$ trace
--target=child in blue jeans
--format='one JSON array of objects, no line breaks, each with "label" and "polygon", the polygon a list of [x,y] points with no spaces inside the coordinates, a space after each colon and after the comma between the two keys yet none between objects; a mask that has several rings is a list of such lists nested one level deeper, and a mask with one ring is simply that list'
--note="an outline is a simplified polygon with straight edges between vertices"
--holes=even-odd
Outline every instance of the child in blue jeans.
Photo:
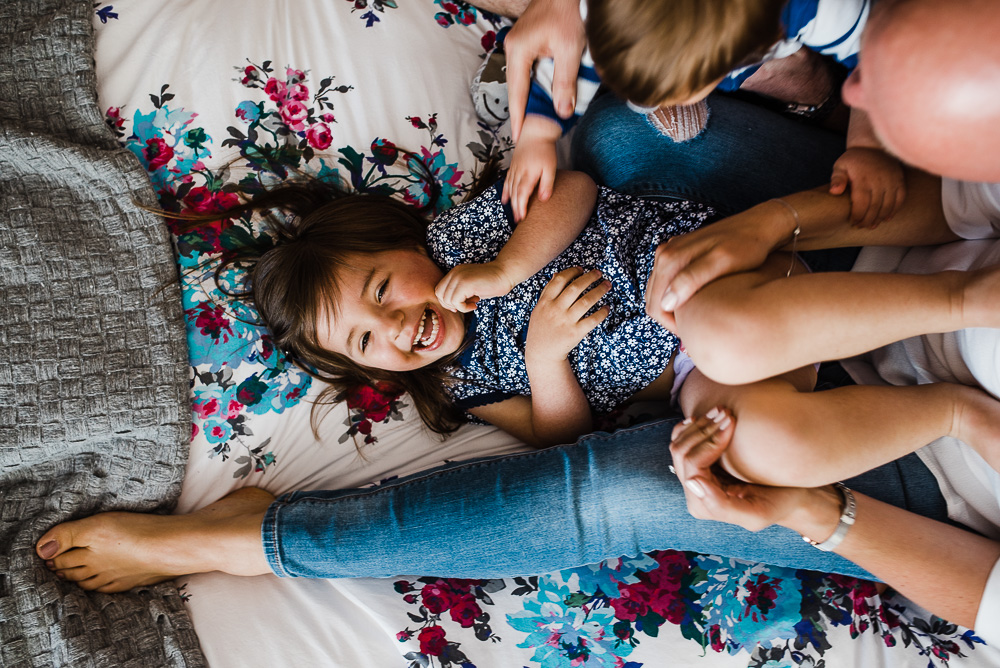
[{"label": "child in blue jeans", "polygon": [[[866,0],[823,0],[819,2],[784,0],[733,2],[689,0],[656,2],[591,0],[583,6],[590,49],[584,53],[580,69],[574,115],[566,120],[553,111],[551,95],[553,61],[544,59],[538,65],[504,193],[518,219],[524,216],[528,198],[537,189],[541,200],[550,194],[556,163],[555,142],[586,109],[601,82],[671,136],[680,140],[696,136],[706,124],[710,110],[703,99],[713,90],[736,91],[765,63],[796,57],[802,46],[835,59],[850,69],[856,65],[861,34],[871,4]],[[848,148],[834,166],[830,193],[841,194],[851,189],[853,221],[865,227],[890,218],[902,203],[905,193],[901,163],[883,150],[864,113],[854,109],[848,131]]]}]

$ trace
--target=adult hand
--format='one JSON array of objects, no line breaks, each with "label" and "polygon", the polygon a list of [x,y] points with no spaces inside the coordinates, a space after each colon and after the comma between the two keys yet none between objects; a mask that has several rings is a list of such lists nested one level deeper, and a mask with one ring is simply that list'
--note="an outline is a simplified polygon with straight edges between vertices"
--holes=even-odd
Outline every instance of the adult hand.
[{"label": "adult hand", "polygon": [[543,290],[530,317],[525,350],[526,362],[564,360],[573,349],[596,327],[608,316],[610,308],[605,305],[590,315],[586,315],[610,289],[610,283],[601,280],[600,272],[595,270],[585,273],[579,268],[569,268],[556,274]]},{"label": "adult hand", "polygon": [[731,442],[735,427],[733,420],[726,409],[716,408],[704,416],[679,423],[674,430],[670,448],[676,473],[683,484],[689,512],[694,517],[739,525],[751,531],[759,531],[772,525],[783,523],[801,506],[812,490],[799,488],[771,487],[739,481],[720,470],[718,463]]},{"label": "adult hand", "polygon": [[505,38],[504,44],[512,138],[516,143],[519,139],[532,77],[532,66],[537,59],[548,57],[554,59],[553,102],[557,113],[564,118],[569,118],[575,107],[576,82],[580,59],[585,47],[584,25],[580,13],[578,0],[532,0]]},{"label": "adult hand", "polygon": [[508,294],[514,285],[501,266],[494,262],[483,264],[470,264],[458,265],[446,274],[435,288],[435,295],[444,308],[458,312],[468,312],[474,310],[479,299],[497,297]]},{"label": "adult hand", "polygon": [[768,202],[736,215],[683,235],[671,238],[657,248],[653,268],[646,290],[646,310],[648,315],[669,330],[676,330],[675,309],[686,302],[707,283],[726,275],[754,269],[762,265],[768,256],[780,243],[781,238],[789,238],[796,225],[785,206],[776,202]]}]

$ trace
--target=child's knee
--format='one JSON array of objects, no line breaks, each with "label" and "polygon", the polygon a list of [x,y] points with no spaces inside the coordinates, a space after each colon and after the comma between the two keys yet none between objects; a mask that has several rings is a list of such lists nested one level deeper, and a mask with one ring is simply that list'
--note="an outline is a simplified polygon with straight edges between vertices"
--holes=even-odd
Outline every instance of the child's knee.
[{"label": "child's knee", "polygon": [[822,478],[822,463],[820,454],[812,445],[812,429],[807,416],[796,413],[794,400],[786,403],[781,396],[769,392],[746,401],[734,410],[737,425],[732,444],[723,462],[724,467],[733,475],[750,482],[776,486],[808,487],[829,482]]}]

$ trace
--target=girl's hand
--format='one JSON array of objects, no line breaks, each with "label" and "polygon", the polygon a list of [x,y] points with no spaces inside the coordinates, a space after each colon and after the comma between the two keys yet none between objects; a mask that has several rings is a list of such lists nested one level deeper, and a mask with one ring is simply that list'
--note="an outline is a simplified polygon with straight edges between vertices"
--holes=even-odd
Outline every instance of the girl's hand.
[{"label": "girl's hand", "polygon": [[720,521],[739,525],[751,531],[759,531],[772,525],[789,522],[795,513],[804,506],[812,490],[799,488],[771,487],[741,482],[723,472],[717,463],[731,442],[735,427],[732,417],[725,409],[716,408],[701,418],[684,420],[675,427],[670,448],[676,473],[683,484],[690,514],[696,518]]},{"label": "girl's hand", "polygon": [[537,361],[552,361],[565,360],[571,350],[581,342],[583,338],[606,318],[610,310],[607,304],[590,315],[586,315],[610,289],[610,283],[601,279],[601,274],[597,269],[584,273],[581,268],[570,268],[556,274],[542,292],[530,318],[525,351],[526,363],[533,364]]},{"label": "girl's hand", "polygon": [[492,262],[484,264],[468,264],[456,266],[444,276],[435,289],[435,295],[443,307],[455,312],[468,312],[474,310],[479,299],[484,299],[506,295],[515,285],[507,276],[499,264]]},{"label": "girl's hand", "polygon": [[888,220],[901,208],[906,195],[904,172],[899,160],[880,149],[869,147],[854,147],[847,149],[834,165],[829,192],[834,195],[842,195],[850,185],[851,209],[851,221],[856,227],[873,228]]},{"label": "girl's hand", "polygon": [[537,188],[539,202],[546,202],[553,193],[557,164],[557,155],[556,144],[562,133],[561,127],[554,121],[535,114],[529,114],[525,120],[524,128],[515,148],[505,180],[501,199],[503,203],[510,203],[515,222],[521,222],[527,214],[529,200]]}]

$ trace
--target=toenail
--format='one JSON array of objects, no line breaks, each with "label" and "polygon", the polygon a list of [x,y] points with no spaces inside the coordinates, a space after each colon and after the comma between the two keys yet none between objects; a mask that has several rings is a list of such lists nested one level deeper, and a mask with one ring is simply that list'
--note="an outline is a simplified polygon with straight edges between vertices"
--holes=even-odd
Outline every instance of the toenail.
[{"label": "toenail", "polygon": [[50,569],[51,570],[55,570],[54,561],[50,560],[47,560],[45,563],[46,567]]},{"label": "toenail", "polygon": [[43,545],[39,550],[39,554],[44,558],[49,558],[55,555],[58,550],[58,544],[55,540],[51,540]]},{"label": "toenail", "polygon": [[61,572],[56,572],[56,576],[60,579],[65,580],[66,576]]}]

